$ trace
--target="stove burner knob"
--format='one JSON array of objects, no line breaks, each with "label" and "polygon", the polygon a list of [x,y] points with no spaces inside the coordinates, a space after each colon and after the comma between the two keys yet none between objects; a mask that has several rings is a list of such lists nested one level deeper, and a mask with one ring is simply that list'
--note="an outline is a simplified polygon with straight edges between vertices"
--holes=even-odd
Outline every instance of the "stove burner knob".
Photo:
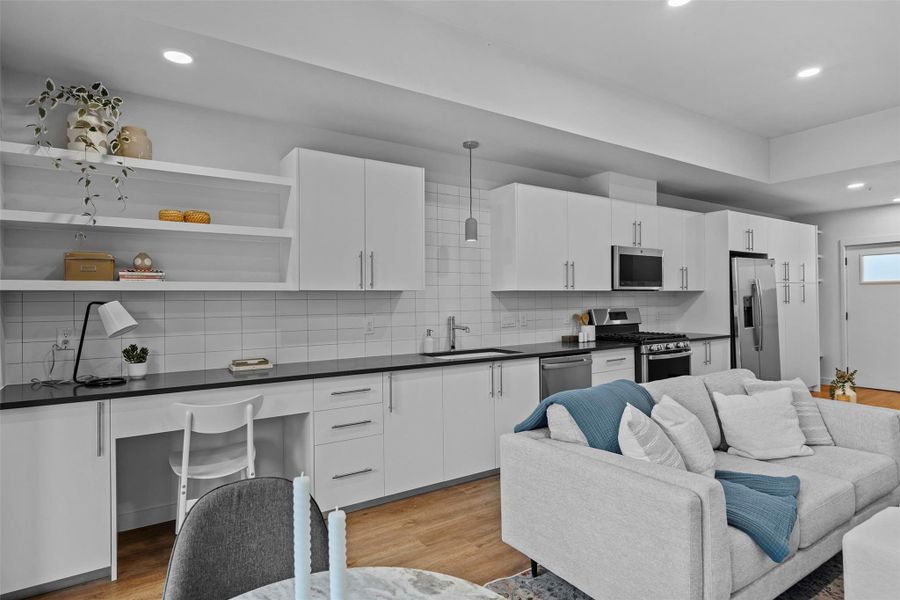
[{"label": "stove burner knob", "polygon": [[665,344],[665,350],[670,350],[675,348],[675,345],[673,343],[669,343]]},{"label": "stove burner knob", "polygon": [[675,347],[681,349],[686,347],[686,343],[684,342],[677,342]]},{"label": "stove burner knob", "polygon": [[649,346],[649,351],[654,352],[661,350],[661,346],[658,344],[652,344],[650,345]]}]

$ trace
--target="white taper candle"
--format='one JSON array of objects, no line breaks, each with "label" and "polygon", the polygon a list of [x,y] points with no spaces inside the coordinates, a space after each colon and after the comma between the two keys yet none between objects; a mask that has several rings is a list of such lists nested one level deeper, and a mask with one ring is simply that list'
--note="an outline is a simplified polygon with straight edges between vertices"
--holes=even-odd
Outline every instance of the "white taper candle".
[{"label": "white taper candle", "polygon": [[329,568],[330,600],[345,600],[346,596],[346,514],[337,508],[328,515],[329,556]]},{"label": "white taper candle", "polygon": [[294,518],[294,578],[295,600],[309,600],[311,596],[311,536],[310,503],[310,478],[302,474],[293,480]]}]

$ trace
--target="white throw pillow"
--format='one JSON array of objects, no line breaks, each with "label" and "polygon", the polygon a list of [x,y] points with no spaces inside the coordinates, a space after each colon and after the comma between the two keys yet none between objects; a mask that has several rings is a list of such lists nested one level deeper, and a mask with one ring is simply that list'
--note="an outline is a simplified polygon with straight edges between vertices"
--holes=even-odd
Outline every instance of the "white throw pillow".
[{"label": "white throw pillow", "polygon": [[752,396],[742,395],[726,396],[717,392],[712,393],[722,425],[725,440],[729,445],[729,453],[760,460],[812,455],[813,451],[805,443],[805,436],[800,428],[797,413],[793,406],[791,389],[785,388],[759,393]]},{"label": "white throw pillow", "polygon": [[808,445],[834,445],[834,441],[827,429],[820,411],[807,386],[799,377],[793,380],[780,381],[744,380],[745,391],[750,395],[775,389],[786,388],[791,389],[793,406],[797,412],[800,426]]},{"label": "white throw pillow", "polygon": [[651,419],[632,405],[627,404],[619,425],[618,438],[621,451],[624,456],[685,470],[685,464],[679,452],[659,426]]},{"label": "white throw pillow", "polygon": [[551,439],[559,441],[573,443],[585,446],[589,445],[587,440],[584,434],[566,408],[559,404],[553,404],[547,408],[547,417],[550,434]]},{"label": "white throw pillow", "polygon": [[715,454],[708,435],[698,417],[667,395],[663,395],[659,403],[654,406],[651,413],[651,417],[662,429],[678,450],[688,471],[712,477],[715,475]]}]

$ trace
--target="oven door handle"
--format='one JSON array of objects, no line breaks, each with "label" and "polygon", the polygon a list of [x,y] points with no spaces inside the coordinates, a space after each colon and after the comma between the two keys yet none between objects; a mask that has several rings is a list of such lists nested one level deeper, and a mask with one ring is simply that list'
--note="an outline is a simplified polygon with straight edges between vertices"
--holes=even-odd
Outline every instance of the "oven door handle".
[{"label": "oven door handle", "polygon": [[686,351],[675,353],[670,353],[651,355],[647,355],[647,360],[662,360],[666,359],[687,357],[692,355],[692,350],[686,350]]}]

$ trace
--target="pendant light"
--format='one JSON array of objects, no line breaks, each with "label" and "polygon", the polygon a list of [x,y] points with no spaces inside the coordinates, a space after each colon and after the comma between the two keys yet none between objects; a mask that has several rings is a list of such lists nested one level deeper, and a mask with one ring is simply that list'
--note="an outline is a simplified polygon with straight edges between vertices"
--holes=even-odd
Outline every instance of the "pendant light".
[{"label": "pendant light", "polygon": [[477,242],[478,238],[478,232],[477,234],[478,224],[473,215],[472,173],[472,150],[479,147],[479,141],[470,140],[463,142],[463,147],[469,151],[469,216],[465,222],[465,242]]}]

